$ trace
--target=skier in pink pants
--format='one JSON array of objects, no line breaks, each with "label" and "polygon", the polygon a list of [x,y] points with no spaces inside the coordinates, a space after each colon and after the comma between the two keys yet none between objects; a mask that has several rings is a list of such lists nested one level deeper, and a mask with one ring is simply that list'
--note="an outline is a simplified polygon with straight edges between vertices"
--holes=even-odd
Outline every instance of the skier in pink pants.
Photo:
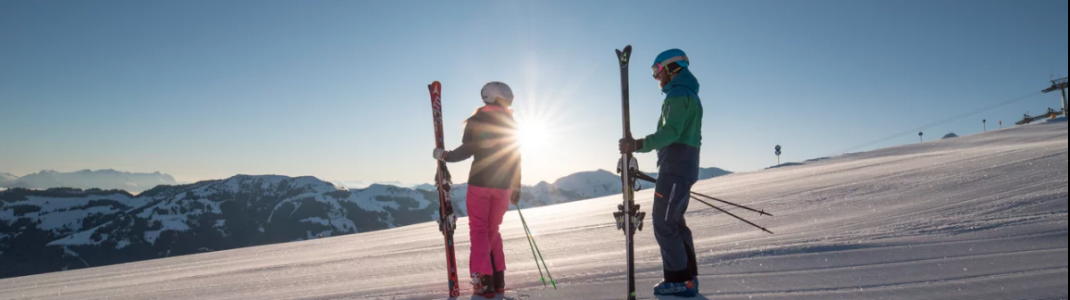
[{"label": "skier in pink pants", "polygon": [[505,291],[504,273],[506,266],[502,242],[499,228],[510,203],[515,205],[520,199],[521,159],[517,134],[517,125],[510,109],[514,98],[511,89],[504,83],[492,82],[483,87],[482,96],[485,106],[477,110],[466,122],[462,145],[455,150],[435,149],[434,154],[435,159],[451,163],[460,162],[474,157],[468,183],[467,208],[470,221],[471,251],[470,267],[472,274],[474,295],[486,298],[493,298]]}]

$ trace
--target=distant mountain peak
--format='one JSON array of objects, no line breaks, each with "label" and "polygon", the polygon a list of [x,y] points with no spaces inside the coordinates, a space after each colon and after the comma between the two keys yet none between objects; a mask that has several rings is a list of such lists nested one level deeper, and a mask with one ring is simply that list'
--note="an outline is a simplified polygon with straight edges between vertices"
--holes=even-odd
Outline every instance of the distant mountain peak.
[{"label": "distant mountain peak", "polygon": [[13,181],[19,179],[17,178],[19,177],[9,173],[0,173],[0,181],[5,180],[9,180]]}]

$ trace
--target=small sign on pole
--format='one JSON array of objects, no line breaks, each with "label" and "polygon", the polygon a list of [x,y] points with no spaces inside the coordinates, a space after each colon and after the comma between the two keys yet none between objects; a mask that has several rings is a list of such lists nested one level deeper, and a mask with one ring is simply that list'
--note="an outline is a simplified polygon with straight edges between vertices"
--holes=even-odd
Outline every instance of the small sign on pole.
[{"label": "small sign on pole", "polygon": [[924,142],[923,137],[923,132],[919,132],[918,137],[919,135],[919,140],[922,142]]},{"label": "small sign on pole", "polygon": [[776,165],[780,165],[781,163],[780,157],[782,153],[782,147],[779,145],[778,144],[775,148],[775,155],[777,156],[778,164]]},{"label": "small sign on pole", "polygon": [[986,119],[982,119],[984,120],[981,122],[983,122],[984,132],[987,132],[987,123],[986,125],[987,120]]}]

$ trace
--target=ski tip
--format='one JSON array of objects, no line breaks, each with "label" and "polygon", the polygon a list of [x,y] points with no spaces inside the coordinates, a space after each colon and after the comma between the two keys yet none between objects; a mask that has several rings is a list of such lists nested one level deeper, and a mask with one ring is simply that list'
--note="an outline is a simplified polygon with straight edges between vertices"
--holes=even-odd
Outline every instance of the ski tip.
[{"label": "ski tip", "polygon": [[435,81],[428,85],[428,87],[429,91],[433,93],[433,94],[441,91],[441,84],[439,81]]},{"label": "ski tip", "polygon": [[630,45],[621,50],[616,50],[616,52],[620,66],[623,69],[627,67],[628,66],[631,59],[631,47]]}]

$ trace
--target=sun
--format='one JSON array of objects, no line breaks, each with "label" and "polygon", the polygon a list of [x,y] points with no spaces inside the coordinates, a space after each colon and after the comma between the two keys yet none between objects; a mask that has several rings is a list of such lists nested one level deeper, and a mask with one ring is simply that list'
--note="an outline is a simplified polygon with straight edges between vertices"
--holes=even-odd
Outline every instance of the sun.
[{"label": "sun", "polygon": [[537,120],[524,120],[519,122],[519,133],[520,147],[521,151],[525,156],[538,154],[546,149],[550,136],[548,128],[546,124]]}]

